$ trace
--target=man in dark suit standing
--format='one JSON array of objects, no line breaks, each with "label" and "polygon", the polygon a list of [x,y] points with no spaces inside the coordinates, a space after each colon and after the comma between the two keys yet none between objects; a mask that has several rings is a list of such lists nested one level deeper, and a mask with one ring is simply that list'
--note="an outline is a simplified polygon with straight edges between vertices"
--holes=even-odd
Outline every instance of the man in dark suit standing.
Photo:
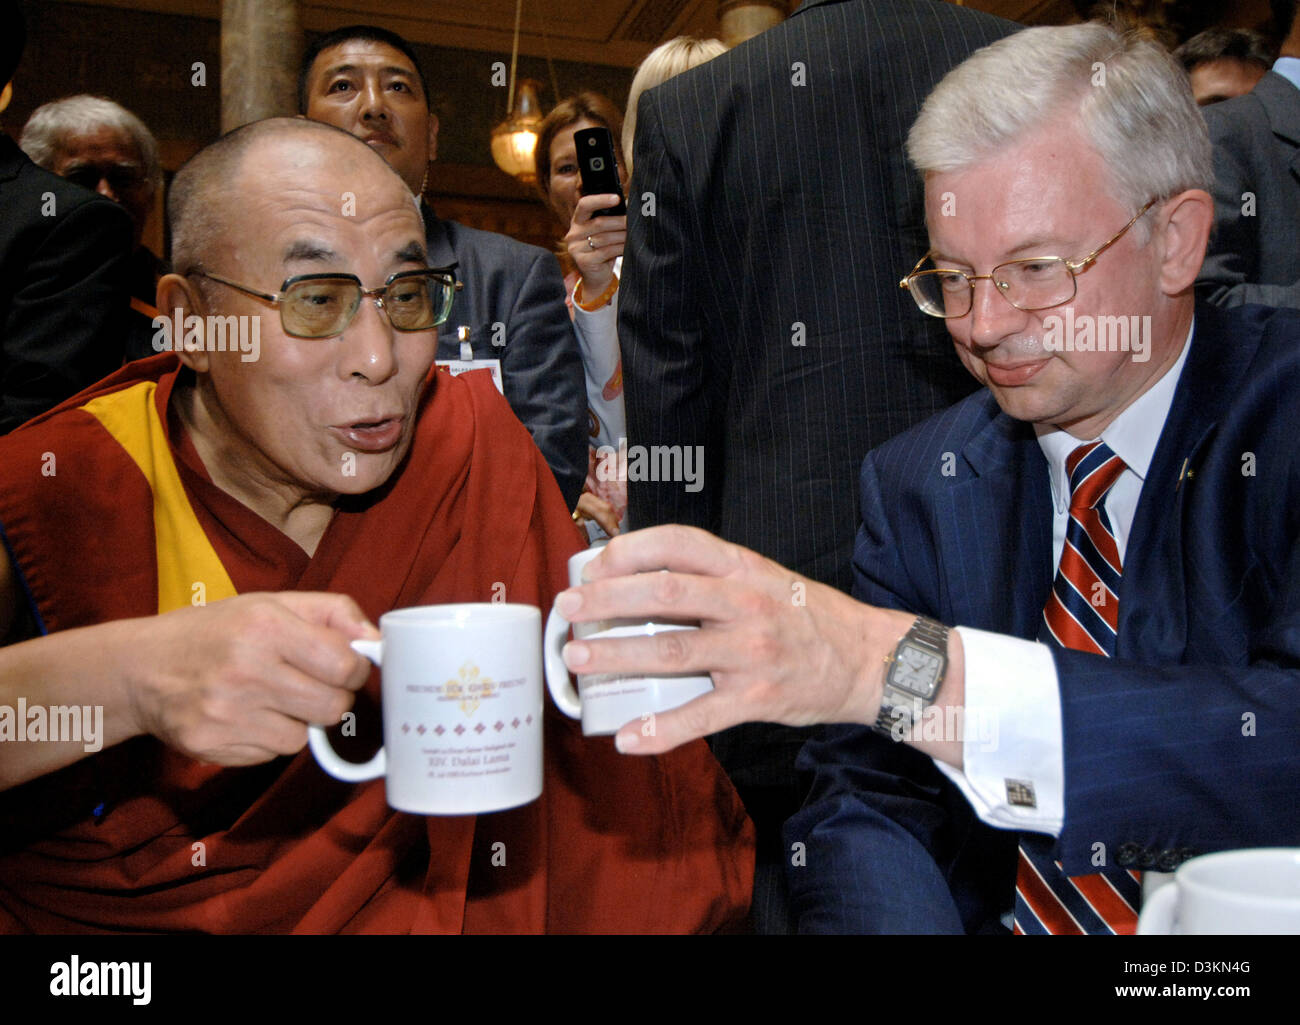
[{"label": "man in dark suit standing", "polygon": [[[921,186],[907,166],[902,143],[923,97],[944,73],[976,49],[1019,28],[1005,21],[930,0],[807,0],[785,23],[644,95],[639,106],[619,326],[624,365],[629,442],[637,446],[681,446],[703,453],[703,482],[629,480],[629,519],[633,528],[676,522],[703,527],[846,592],[857,512],[851,490],[844,487],[868,450],[969,392],[970,383],[952,357],[941,326],[917,319],[897,285],[899,260],[925,245]],[[755,902],[756,928],[780,930],[780,909],[767,910],[762,876],[777,861],[780,824],[801,802],[792,764],[809,731],[749,725],[712,740],[715,751],[735,782],[760,830],[760,881]]]},{"label": "man in dark suit standing", "polygon": [[[11,138],[0,132],[0,435],[7,432],[110,373],[122,363],[129,306],[129,258],[132,246],[132,227],[128,214],[114,203],[35,166]],[[19,3],[0,0],[0,113],[7,105],[26,36]]]},{"label": "man in dark suit standing", "polygon": [[428,259],[431,266],[457,264],[456,277],[464,285],[439,336],[437,360],[499,361],[504,395],[550,465],[570,510],[576,507],[587,473],[587,420],[585,382],[580,353],[564,301],[564,283],[555,256],[538,247],[438,218],[422,195],[429,163],[436,155],[438,120],[429,110],[425,80],[409,44],[396,34],[371,26],[349,26],[314,41],[304,55],[299,82],[300,110],[312,119],[330,123],[362,139],[384,156],[418,197],[427,232]]},{"label": "man in dark suit standing", "polygon": [[1203,109],[1214,147],[1216,219],[1209,250],[1197,288],[1214,303],[1230,306],[1252,303],[1300,308],[1300,19],[1296,0],[1279,0],[1273,4],[1285,36],[1278,59],[1251,92]]},{"label": "man in dark suit standing", "polygon": [[701,532],[672,526],[620,536],[586,570],[593,583],[560,594],[556,605],[570,621],[665,615],[702,620],[702,630],[646,641],[571,642],[565,660],[580,673],[711,672],[716,690],[676,710],[624,726],[615,739],[623,752],[653,753],[741,721],[853,723],[804,751],[817,776],[812,799],[787,828],[792,904],[806,930],[894,932],[992,930],[1013,905],[1020,932],[1131,932],[1142,885],[1136,870],[1170,871],[1191,855],[1233,847],[1295,845],[1300,829],[1295,787],[1300,761],[1300,491],[1300,316],[1289,310],[1220,310],[1193,297],[1213,215],[1211,147],[1184,74],[1159,45],[1090,24],[1026,30],[971,57],[935,88],[909,136],[909,155],[924,174],[929,243],[906,280],[919,308],[947,323],[961,361],[986,389],[877,448],[862,464],[854,599]]}]

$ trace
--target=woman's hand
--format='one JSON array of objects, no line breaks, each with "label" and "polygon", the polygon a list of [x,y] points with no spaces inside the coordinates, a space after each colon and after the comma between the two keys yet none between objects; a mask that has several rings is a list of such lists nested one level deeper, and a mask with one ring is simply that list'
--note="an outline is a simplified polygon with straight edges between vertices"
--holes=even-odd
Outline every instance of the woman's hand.
[{"label": "woman's hand", "polygon": [[613,537],[619,533],[619,514],[609,502],[589,491],[584,491],[580,496],[577,506],[577,514],[583,519],[595,520],[608,536]]},{"label": "woman's hand", "polygon": [[570,228],[563,241],[582,278],[582,298],[588,302],[601,295],[612,281],[614,261],[623,254],[626,237],[627,215],[594,217],[593,212],[615,206],[619,198],[613,194],[599,194],[580,198],[574,212]]}]

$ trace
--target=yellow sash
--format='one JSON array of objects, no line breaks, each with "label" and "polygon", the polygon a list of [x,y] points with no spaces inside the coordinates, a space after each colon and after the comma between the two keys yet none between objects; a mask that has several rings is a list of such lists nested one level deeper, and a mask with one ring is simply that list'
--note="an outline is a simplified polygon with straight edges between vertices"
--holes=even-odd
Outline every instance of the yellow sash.
[{"label": "yellow sash", "polygon": [[158,576],[158,610],[160,614],[180,607],[222,600],[238,593],[198,520],[184,490],[155,405],[156,382],[146,381],[90,401],[82,408],[94,416],[131,457],[152,488]]}]

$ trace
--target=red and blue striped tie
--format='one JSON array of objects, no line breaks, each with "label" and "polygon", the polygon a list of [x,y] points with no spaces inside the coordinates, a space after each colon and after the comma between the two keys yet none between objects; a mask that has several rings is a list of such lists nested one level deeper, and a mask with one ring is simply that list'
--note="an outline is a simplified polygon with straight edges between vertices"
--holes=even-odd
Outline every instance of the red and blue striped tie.
[{"label": "red and blue striped tie", "polygon": [[[1104,443],[1097,441],[1077,447],[1066,459],[1071,495],[1065,541],[1058,570],[1045,609],[1039,639],[1045,643],[1111,657],[1115,652],[1118,623],[1118,595],[1122,566],[1115,535],[1102,503],[1126,466]],[[1069,877],[1051,856],[1054,840],[1040,834],[1025,834],[1021,839],[1017,877],[1014,931],[1018,934],[1132,934],[1135,930],[1140,894],[1140,874],[1111,866],[1093,874]]]}]

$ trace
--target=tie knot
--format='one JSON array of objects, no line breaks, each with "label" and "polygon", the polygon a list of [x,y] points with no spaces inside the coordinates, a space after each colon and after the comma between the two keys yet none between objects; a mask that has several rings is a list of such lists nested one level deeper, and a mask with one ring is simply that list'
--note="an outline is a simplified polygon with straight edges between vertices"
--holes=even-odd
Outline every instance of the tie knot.
[{"label": "tie knot", "polygon": [[1093,509],[1099,504],[1124,471],[1126,464],[1101,440],[1076,447],[1066,459],[1066,469],[1070,479],[1071,496],[1070,509]]}]

